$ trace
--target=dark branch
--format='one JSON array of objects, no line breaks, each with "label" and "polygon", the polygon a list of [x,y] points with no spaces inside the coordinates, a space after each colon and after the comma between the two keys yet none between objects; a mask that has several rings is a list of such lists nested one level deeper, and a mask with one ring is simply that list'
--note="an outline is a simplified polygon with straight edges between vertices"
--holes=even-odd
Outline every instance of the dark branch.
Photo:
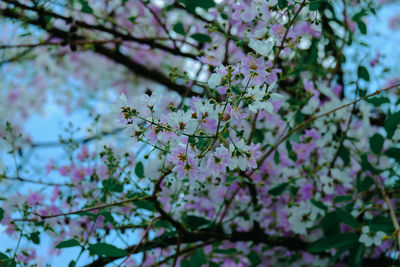
[{"label": "dark branch", "polygon": [[[94,44],[94,51],[99,54],[104,56],[128,68],[128,69],[136,74],[148,79],[155,81],[165,86],[169,89],[175,91],[181,95],[185,95],[187,90],[187,87],[177,84],[173,82],[167,77],[162,73],[157,70],[150,69],[145,66],[138,63],[132,59],[116,50],[111,49],[99,44]],[[54,36],[65,40],[69,40],[69,33],[61,29],[54,27],[49,28],[45,22],[39,18],[35,19],[27,18],[11,9],[6,8],[1,10],[0,11],[1,14],[6,17],[19,20],[24,21],[29,24],[38,26],[45,30],[50,34]],[[187,95],[189,97],[193,96],[200,95],[200,94],[190,91]],[[79,40],[85,40],[87,39],[81,36],[77,36],[76,39]]]},{"label": "dark branch", "polygon": [[[241,242],[252,242],[255,244],[265,244],[272,247],[283,247],[293,251],[306,251],[309,243],[295,237],[280,237],[267,235],[261,230],[254,230],[247,232],[234,232],[230,235],[227,235],[221,232],[203,231],[194,232],[192,233],[182,234],[181,243],[186,243],[207,242],[211,240],[220,241]],[[146,242],[139,246],[134,245],[126,248],[126,251],[136,250],[132,254],[150,250],[154,248],[163,248],[171,246],[175,246],[178,242],[178,236],[170,237],[165,237],[161,236],[154,239],[154,240]],[[368,258],[364,260],[363,266],[387,266],[392,261],[390,258],[383,257],[379,258],[373,259]],[[104,257],[98,259],[85,267],[103,266],[122,257]],[[332,257],[329,253],[321,252],[323,253],[315,253],[323,257]]]}]

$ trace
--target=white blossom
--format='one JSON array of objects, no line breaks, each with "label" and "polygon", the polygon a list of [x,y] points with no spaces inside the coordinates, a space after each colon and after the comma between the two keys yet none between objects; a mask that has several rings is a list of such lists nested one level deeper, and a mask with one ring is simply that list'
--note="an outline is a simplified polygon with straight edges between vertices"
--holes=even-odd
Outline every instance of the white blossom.
[{"label": "white blossom", "polygon": [[302,201],[298,207],[293,206],[295,207],[290,208],[290,212],[291,214],[288,220],[289,220],[290,226],[292,231],[299,234],[306,234],[306,230],[314,225],[316,219],[317,219],[318,215],[324,215],[325,212],[321,209],[315,206],[308,201],[307,202],[303,201]]},{"label": "white blossom", "polygon": [[136,131],[140,130],[139,126],[133,121],[131,123],[127,124],[126,128],[123,131],[124,134],[129,137],[133,136],[135,132]]},{"label": "white blossom", "polygon": [[249,43],[249,47],[251,48],[259,54],[263,56],[268,56],[272,51],[274,44],[272,41],[268,40],[259,40],[251,39]]},{"label": "white blossom", "polygon": [[147,105],[149,107],[153,107],[161,100],[161,96],[155,92],[152,92],[151,96],[149,96],[146,94],[142,94],[140,98],[140,102]]},{"label": "white blossom", "polygon": [[253,88],[249,88],[245,96],[249,97],[253,101],[249,106],[250,111],[256,113],[260,110],[265,110],[269,113],[273,113],[273,106],[270,102],[266,101],[262,101],[265,95],[266,87],[265,85],[261,87],[257,86]]},{"label": "white blossom", "polygon": [[186,113],[182,110],[180,110],[176,112],[169,113],[167,117],[167,121],[170,126],[174,128],[179,129],[184,125],[186,129],[186,124],[189,120],[190,118],[190,114],[188,113]]},{"label": "white blossom", "polygon": [[341,183],[343,186],[350,187],[351,185],[352,180],[347,173],[336,168],[335,168],[331,170],[332,176],[332,177]]},{"label": "white blossom", "polygon": [[208,86],[213,89],[214,89],[220,84],[222,79],[224,76],[223,74],[217,73],[212,73],[208,81]]},{"label": "white blossom", "polygon": [[121,113],[121,108],[123,107],[127,107],[127,99],[125,94],[123,92],[119,97],[117,103],[112,104],[110,110],[111,108],[110,112],[112,115],[117,116]]},{"label": "white blossom", "polygon": [[284,98],[285,97],[280,94],[276,93],[272,93],[271,96],[271,100],[274,101],[278,101]]},{"label": "white blossom", "polygon": [[332,178],[329,177],[325,175],[322,175],[321,178],[320,178],[323,185],[323,191],[327,194],[333,194],[335,190],[335,185]]},{"label": "white blossom", "polygon": [[384,232],[380,231],[374,234],[375,233],[370,232],[369,226],[363,226],[362,229],[362,233],[359,239],[359,242],[363,243],[368,247],[373,246],[371,245],[380,246],[382,243],[383,238],[387,235]]},{"label": "white blossom", "polygon": [[265,95],[266,87],[265,85],[261,87],[259,85],[252,88],[249,88],[246,93],[245,96],[252,98],[252,99],[257,101],[261,101]]},{"label": "white blossom", "polygon": [[315,112],[319,105],[319,100],[318,100],[315,98],[311,98],[306,105],[302,108],[301,112],[304,114],[309,115]]},{"label": "white blossom", "polygon": [[273,111],[273,105],[269,102],[265,102],[255,101],[255,102],[249,105],[249,108],[252,112],[257,113],[258,110],[265,110],[269,113],[272,113]]},{"label": "white blossom", "polygon": [[231,143],[229,149],[232,152],[238,149],[239,149],[239,153],[243,153],[239,156],[233,156],[228,166],[229,169],[232,170],[236,169],[238,166],[243,172],[247,167],[249,162],[247,156],[243,154],[245,152],[250,154],[250,146],[246,145],[243,139],[242,139],[234,145]]}]

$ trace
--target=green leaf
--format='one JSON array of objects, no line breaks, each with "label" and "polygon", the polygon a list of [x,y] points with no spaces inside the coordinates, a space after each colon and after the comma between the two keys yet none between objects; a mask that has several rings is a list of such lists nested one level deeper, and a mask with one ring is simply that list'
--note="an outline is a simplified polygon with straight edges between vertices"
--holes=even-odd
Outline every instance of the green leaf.
[{"label": "green leaf", "polygon": [[89,246],[89,248],[88,248],[91,253],[101,256],[112,257],[123,257],[128,255],[128,252],[122,249],[120,249],[112,245],[104,243],[97,243]]},{"label": "green leaf", "polygon": [[348,212],[342,209],[338,208],[336,211],[338,215],[338,217],[342,222],[355,229],[359,228],[360,227],[360,223]]},{"label": "green leaf", "polygon": [[88,2],[85,0],[79,0],[80,3],[82,7],[81,6],[81,11],[88,14],[93,14],[93,10],[90,6]]},{"label": "green leaf", "polygon": [[216,6],[215,2],[213,1],[215,0],[188,0],[197,4],[195,5],[203,9],[208,10],[210,8],[212,8]]},{"label": "green leaf", "polygon": [[297,113],[296,111],[295,118],[295,123],[298,124],[302,123],[304,120],[304,114],[303,116],[302,112],[298,111]]},{"label": "green leaf", "polygon": [[366,154],[362,154],[361,157],[361,166],[364,171],[369,171],[373,173],[374,174],[378,174],[381,172],[370,164],[372,163],[369,163],[368,158]]},{"label": "green leaf", "polygon": [[310,201],[313,205],[325,211],[325,213],[328,209],[323,203],[323,202],[315,200],[314,198],[311,198]]},{"label": "green leaf", "polygon": [[281,9],[285,8],[288,4],[288,1],[286,0],[278,0],[278,7]]},{"label": "green leaf", "polygon": [[150,211],[154,211],[156,210],[153,202],[149,200],[136,200],[134,203],[137,208],[140,208],[145,209]]},{"label": "green leaf", "polygon": [[211,260],[208,264],[208,267],[220,267],[220,265],[212,261]]},{"label": "green leaf", "polygon": [[135,24],[137,18],[132,16],[127,19],[133,24]]},{"label": "green leaf", "polygon": [[59,249],[64,248],[71,247],[80,246],[80,243],[75,239],[70,239],[72,240],[63,241],[58,244],[57,244],[55,248]]},{"label": "green leaf", "polygon": [[395,230],[393,226],[392,222],[390,218],[386,216],[376,215],[368,222],[368,225],[371,231],[375,233],[379,231],[383,231],[384,232],[388,235],[392,235],[392,234]]},{"label": "green leaf", "polygon": [[138,161],[135,167],[135,173],[139,178],[143,178],[145,177],[144,172],[144,167],[143,163],[139,161],[139,163]]},{"label": "green leaf", "polygon": [[396,160],[396,162],[400,163],[400,148],[390,147],[392,148],[390,148],[384,152],[384,154]]},{"label": "green leaf", "polygon": [[387,138],[390,139],[393,137],[395,130],[396,132],[397,127],[400,123],[400,111],[397,112],[393,114],[389,112],[389,113],[384,123],[384,127],[387,134]]},{"label": "green leaf", "polygon": [[191,256],[191,257],[181,262],[181,267],[186,267],[201,266],[207,263],[206,257],[204,253],[202,248],[198,248]]},{"label": "green leaf", "polygon": [[255,129],[253,133],[252,139],[254,142],[255,143],[263,143],[265,137],[264,136],[264,131],[260,129]]},{"label": "green leaf", "polygon": [[381,153],[383,145],[385,140],[383,136],[378,133],[375,133],[369,140],[369,144],[371,149],[373,153],[377,155]]},{"label": "green leaf", "polygon": [[365,245],[361,243],[357,242],[354,246],[350,251],[349,259],[348,264],[349,262],[349,266],[355,266],[353,267],[361,266],[362,260],[363,262],[363,257],[365,249]]},{"label": "green leaf", "polygon": [[254,251],[252,251],[247,255],[249,256],[247,256],[250,261],[252,267],[259,266],[259,265],[262,261],[259,254]]},{"label": "green leaf", "polygon": [[31,233],[29,238],[30,238],[31,241],[35,244],[40,244],[40,240],[39,235],[36,231],[35,233]]},{"label": "green leaf", "polygon": [[84,216],[88,216],[92,218],[96,218],[97,216],[98,215],[85,211],[80,212],[76,213],[76,215]]},{"label": "green leaf", "polygon": [[194,14],[197,7],[201,8],[207,11],[208,9],[216,6],[214,0],[180,0],[178,1],[185,5],[186,9],[190,12]]},{"label": "green leaf", "polygon": [[361,179],[357,185],[357,189],[359,193],[360,192],[368,191],[370,188],[374,183],[373,179],[370,177],[369,176],[365,177],[362,181]]},{"label": "green leaf", "polygon": [[226,13],[221,12],[220,14],[222,18],[222,19],[227,20],[229,19],[228,15],[224,14]]},{"label": "green leaf", "polygon": [[6,254],[0,252],[0,263],[4,263],[6,267],[16,267],[15,261],[7,256]]},{"label": "green leaf", "polygon": [[390,100],[388,98],[381,96],[383,97],[373,97],[365,100],[367,101],[367,102],[372,104],[373,106],[377,107],[381,105],[386,103],[390,103]]},{"label": "green leaf", "polygon": [[348,201],[352,199],[352,196],[350,195],[342,195],[338,196],[335,196],[333,200],[335,202],[333,203],[338,203]]},{"label": "green leaf", "polygon": [[185,220],[184,220],[188,228],[193,231],[194,230],[196,230],[202,227],[203,226],[209,225],[211,222],[211,221],[202,217],[200,217],[192,215],[187,215],[189,216],[186,216]]},{"label": "green leaf", "polygon": [[298,158],[297,153],[293,150],[289,152],[288,155],[291,160],[295,162],[296,162]]},{"label": "green leaf", "polygon": [[299,191],[300,187],[292,185],[290,186],[289,187],[289,191],[291,196],[294,197],[296,196],[298,191]]},{"label": "green leaf", "polygon": [[370,78],[368,70],[363,66],[359,66],[358,71],[358,76],[366,81],[370,81]]},{"label": "green leaf", "polygon": [[277,163],[277,166],[280,162],[280,155],[278,151],[276,149],[274,156],[274,161],[276,165]]},{"label": "green leaf", "polygon": [[0,260],[7,260],[10,258],[5,254],[0,252]]},{"label": "green leaf", "polygon": [[202,150],[208,147],[210,143],[210,140],[207,138],[199,138],[197,143],[196,144],[196,148],[200,150]]},{"label": "green leaf", "polygon": [[346,233],[332,235],[327,237],[324,237],[309,245],[307,250],[312,253],[316,253],[323,252],[329,249],[334,248],[338,248],[352,246],[357,242],[358,242],[358,235],[355,233],[346,232]]},{"label": "green leaf", "polygon": [[352,18],[352,20],[356,22],[361,20],[364,16],[368,15],[368,12],[367,14],[366,10],[362,9],[364,10],[362,10],[354,15]]},{"label": "green leaf", "polygon": [[318,10],[318,9],[320,5],[320,0],[313,0],[315,1],[311,1],[309,6],[309,10],[312,11],[314,11]]},{"label": "green leaf", "polygon": [[173,27],[173,30],[177,33],[181,35],[185,35],[186,34],[183,24],[180,22],[176,23]]},{"label": "green leaf", "polygon": [[330,263],[329,266],[333,266],[336,261],[340,259],[339,258],[349,249],[346,247],[341,247],[343,248],[339,248],[333,257],[331,257],[329,263]]},{"label": "green leaf", "polygon": [[1,207],[0,209],[0,221],[3,219],[4,215],[4,211]]},{"label": "green leaf", "polygon": [[164,228],[171,228],[173,227],[171,223],[169,221],[165,220],[157,220],[154,224],[155,227]]},{"label": "green leaf", "polygon": [[343,145],[340,149],[339,154],[340,158],[342,159],[345,166],[347,166],[350,162],[350,153],[348,149],[344,146]]},{"label": "green leaf", "polygon": [[232,176],[228,175],[226,179],[226,182],[224,184],[225,186],[229,186],[233,184],[232,183],[238,178],[236,176]]},{"label": "green leaf", "polygon": [[196,33],[191,35],[190,36],[190,37],[200,43],[208,43],[212,42],[212,40],[208,35],[200,33]]},{"label": "green leaf", "polygon": [[104,218],[104,222],[107,222],[114,223],[114,219],[111,213],[112,212],[108,212],[104,211],[99,214],[102,215]]},{"label": "green leaf", "polygon": [[362,34],[366,34],[367,32],[367,28],[366,24],[362,21],[361,20],[357,22],[358,28],[359,26],[360,31]]},{"label": "green leaf", "polygon": [[329,212],[323,217],[321,221],[321,225],[325,235],[331,235],[340,233],[340,220],[338,217],[336,212]]},{"label": "green leaf", "polygon": [[102,183],[103,186],[102,191],[105,192],[116,192],[121,193],[123,190],[123,184],[121,184],[118,180],[114,178],[109,178],[111,179],[103,180]]},{"label": "green leaf", "polygon": [[228,254],[233,254],[237,253],[237,249],[233,248],[230,248],[226,249],[214,249],[213,252],[216,253],[221,254],[225,254],[230,255]]},{"label": "green leaf", "polygon": [[272,188],[268,190],[268,194],[275,196],[279,196],[279,195],[283,194],[283,192],[287,189],[289,184],[287,183],[283,183],[276,185],[272,187]]}]

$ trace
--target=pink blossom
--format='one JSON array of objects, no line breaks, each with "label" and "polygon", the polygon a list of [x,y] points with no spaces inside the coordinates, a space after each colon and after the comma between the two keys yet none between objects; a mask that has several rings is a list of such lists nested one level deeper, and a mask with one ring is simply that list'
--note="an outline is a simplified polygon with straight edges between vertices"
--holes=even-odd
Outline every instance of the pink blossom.
[{"label": "pink blossom", "polygon": [[48,164],[45,166],[46,172],[45,174],[48,175],[55,167],[55,163],[53,159],[51,158]]},{"label": "pink blossom", "polygon": [[39,192],[38,191],[34,191],[29,193],[26,200],[27,204],[31,207],[33,207],[39,204],[43,204],[44,199],[44,195],[43,195]]},{"label": "pink blossom", "polygon": [[84,161],[84,160],[89,158],[89,151],[87,146],[86,145],[82,145],[84,146],[81,146],[81,151],[77,156],[77,157],[80,161]]}]

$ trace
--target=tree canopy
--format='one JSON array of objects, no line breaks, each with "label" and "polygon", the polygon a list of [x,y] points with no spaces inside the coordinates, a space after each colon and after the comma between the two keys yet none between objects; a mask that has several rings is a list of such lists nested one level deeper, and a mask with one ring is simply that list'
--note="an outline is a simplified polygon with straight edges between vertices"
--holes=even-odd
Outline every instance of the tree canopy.
[{"label": "tree canopy", "polygon": [[[400,170],[400,124],[399,73],[387,61],[396,54],[386,55],[384,48],[374,49],[369,38],[372,19],[385,7],[398,8],[396,1],[349,0],[0,0],[0,89],[0,239],[15,240],[0,250],[0,266],[114,266],[373,266],[399,266],[400,236],[399,216]],[[48,113],[65,112],[64,133],[57,140],[34,140],[31,131],[40,131],[44,137],[56,126],[50,122],[41,128],[37,122],[38,115]],[[399,14],[393,14],[383,32],[389,32],[388,44],[393,41],[400,26]]]}]

